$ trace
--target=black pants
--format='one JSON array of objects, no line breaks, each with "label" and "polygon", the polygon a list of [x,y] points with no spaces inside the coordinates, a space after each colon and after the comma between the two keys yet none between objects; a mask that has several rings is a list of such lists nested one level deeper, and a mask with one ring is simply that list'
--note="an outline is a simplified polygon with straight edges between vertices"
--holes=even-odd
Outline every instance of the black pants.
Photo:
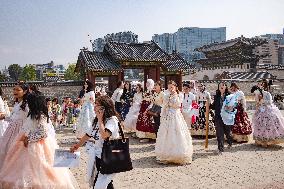
[{"label": "black pants", "polygon": [[123,106],[121,102],[115,102],[115,109],[117,113],[121,116],[122,110],[122,108]]},{"label": "black pants", "polygon": [[160,123],[160,115],[156,116],[153,116],[154,122],[155,132],[157,136],[157,134],[159,129]]},{"label": "black pants", "polygon": [[[95,185],[98,178],[98,175],[100,171],[101,163],[101,159],[97,157],[96,158],[96,163],[97,173],[95,177],[93,188],[95,188]],[[108,189],[114,189],[113,182],[112,180],[108,185],[107,188]]]},{"label": "black pants", "polygon": [[233,141],[231,133],[231,126],[227,125],[224,124],[222,118],[220,117],[216,117],[215,120],[215,125],[217,138],[218,146],[219,151],[223,152],[224,150],[224,134],[225,134],[227,139],[227,143],[230,145],[232,145],[232,141]]}]

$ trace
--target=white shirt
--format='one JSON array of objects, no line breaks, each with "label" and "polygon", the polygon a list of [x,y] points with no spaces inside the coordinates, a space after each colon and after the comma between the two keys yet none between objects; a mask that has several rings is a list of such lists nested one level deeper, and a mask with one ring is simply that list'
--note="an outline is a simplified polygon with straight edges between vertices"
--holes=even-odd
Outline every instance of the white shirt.
[{"label": "white shirt", "polygon": [[112,96],[113,97],[111,97],[114,102],[121,102],[121,100],[120,99],[123,93],[123,89],[119,88],[117,88],[114,92]]},{"label": "white shirt", "polygon": [[182,108],[185,109],[191,109],[192,107],[192,101],[196,100],[196,99],[195,95],[191,92],[187,93],[189,94],[183,93],[183,95]]},{"label": "white shirt", "polygon": [[[97,123],[96,126],[94,128],[90,128],[90,129],[87,133],[88,135],[93,137],[95,141],[94,145],[95,153],[97,157],[101,158],[101,156],[104,140],[101,136],[99,131],[99,127]],[[119,137],[119,129],[118,122],[119,122],[116,116],[112,116],[111,118],[107,119],[105,126],[105,129],[109,130],[111,133],[111,138],[114,139],[120,138]]]}]

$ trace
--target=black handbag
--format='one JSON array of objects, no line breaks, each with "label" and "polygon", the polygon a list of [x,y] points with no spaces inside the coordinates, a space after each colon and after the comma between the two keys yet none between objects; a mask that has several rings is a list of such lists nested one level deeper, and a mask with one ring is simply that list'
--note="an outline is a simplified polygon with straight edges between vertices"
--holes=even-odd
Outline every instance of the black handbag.
[{"label": "black handbag", "polygon": [[119,122],[118,121],[119,130],[121,137],[122,138],[114,139],[109,139],[105,140],[103,145],[101,157],[101,162],[100,172],[103,174],[109,174],[123,172],[129,171],[133,169],[133,168],[129,151],[129,138],[125,138],[123,131]]}]

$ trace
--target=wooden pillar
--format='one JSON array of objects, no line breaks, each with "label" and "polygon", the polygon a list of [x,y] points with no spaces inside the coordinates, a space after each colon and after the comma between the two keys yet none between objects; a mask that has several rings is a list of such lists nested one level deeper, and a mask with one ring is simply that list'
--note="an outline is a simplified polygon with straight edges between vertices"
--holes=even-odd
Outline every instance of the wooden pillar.
[{"label": "wooden pillar", "polygon": [[181,92],[182,90],[182,73],[180,70],[178,77],[178,87]]},{"label": "wooden pillar", "polygon": [[124,71],[122,71],[118,73],[118,81],[116,82],[120,81],[124,81]]},{"label": "wooden pillar", "polygon": [[119,76],[117,75],[112,75],[108,77],[108,91],[110,92],[114,92],[115,88],[116,89],[118,81],[120,81],[119,78]]},{"label": "wooden pillar", "polygon": [[89,71],[87,74],[87,79],[95,85],[95,79],[96,77],[95,72]]},{"label": "wooden pillar", "polygon": [[164,88],[167,89],[168,89],[168,85],[167,87],[168,81],[168,75],[165,75],[165,79]]},{"label": "wooden pillar", "polygon": [[144,68],[144,89],[145,91],[146,87],[147,80],[149,76],[149,69],[148,68]]},{"label": "wooden pillar", "polygon": [[160,81],[160,66],[157,65],[156,68],[156,81]]}]

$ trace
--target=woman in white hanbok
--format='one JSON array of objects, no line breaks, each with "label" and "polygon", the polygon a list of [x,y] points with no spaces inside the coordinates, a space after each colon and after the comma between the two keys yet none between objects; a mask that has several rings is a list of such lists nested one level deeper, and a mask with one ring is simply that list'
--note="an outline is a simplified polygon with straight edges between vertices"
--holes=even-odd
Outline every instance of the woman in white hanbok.
[{"label": "woman in white hanbok", "polygon": [[76,135],[78,139],[79,138],[83,137],[86,132],[92,127],[92,123],[95,117],[94,107],[95,95],[94,88],[93,84],[89,81],[87,80],[84,84],[85,93],[82,99],[82,108],[79,115],[77,125]]},{"label": "woman in white hanbok", "polygon": [[9,124],[3,135],[0,139],[0,170],[1,168],[4,160],[6,156],[9,149],[15,141],[19,133],[22,128],[24,122],[27,118],[28,112],[29,110],[27,104],[27,99],[26,101],[28,94],[29,86],[23,83],[19,83],[14,87],[13,91],[14,97],[16,100],[16,102],[13,109],[11,114],[10,117],[4,119],[9,122]]},{"label": "woman in white hanbok", "polygon": [[124,130],[127,132],[136,132],[136,125],[140,109],[142,100],[143,96],[142,98],[143,89],[141,84],[137,84],[136,89],[136,93],[134,95],[132,106],[131,106],[129,111],[123,123],[124,127]]},{"label": "woman in white hanbok", "polygon": [[157,136],[155,150],[156,158],[158,162],[165,163],[184,164],[191,163],[192,159],[193,150],[192,139],[186,123],[180,109],[182,100],[180,96],[177,91],[177,84],[173,81],[169,81],[168,88],[170,93],[165,96],[164,102],[161,115],[161,124]]}]

